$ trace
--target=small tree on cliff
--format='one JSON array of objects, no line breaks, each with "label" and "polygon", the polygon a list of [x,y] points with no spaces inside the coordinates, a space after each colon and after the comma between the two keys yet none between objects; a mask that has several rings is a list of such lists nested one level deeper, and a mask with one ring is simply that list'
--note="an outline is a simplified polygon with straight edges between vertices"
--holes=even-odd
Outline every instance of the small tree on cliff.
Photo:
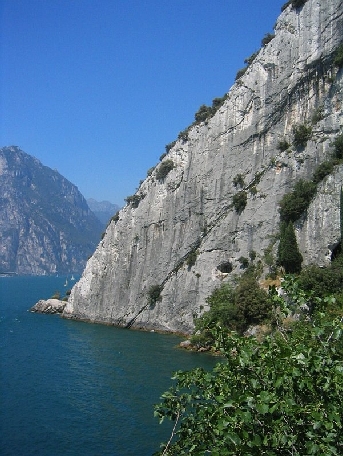
[{"label": "small tree on cliff", "polygon": [[282,222],[280,226],[280,241],[278,251],[278,261],[280,265],[284,267],[286,273],[299,273],[301,270],[301,265],[303,258],[300,252],[298,247],[293,224],[290,222],[288,223]]}]

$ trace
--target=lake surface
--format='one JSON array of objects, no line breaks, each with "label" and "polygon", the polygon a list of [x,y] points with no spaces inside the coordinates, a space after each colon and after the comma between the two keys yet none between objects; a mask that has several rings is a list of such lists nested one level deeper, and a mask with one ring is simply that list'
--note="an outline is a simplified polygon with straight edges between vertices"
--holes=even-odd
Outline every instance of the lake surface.
[{"label": "lake surface", "polygon": [[45,456],[74,455],[92,456],[151,455],[158,449],[161,442],[168,440],[172,427],[171,422],[161,425],[153,415],[153,405],[159,402],[161,394],[172,385],[171,375],[178,369],[187,370],[197,366],[211,369],[217,361],[209,355],[193,353],[174,348],[181,341],[177,336],[127,330],[113,327],[66,320],[56,315],[33,314],[27,310],[40,299],[50,298],[58,289],[63,293],[66,277],[0,277],[0,455],[5,456]]}]

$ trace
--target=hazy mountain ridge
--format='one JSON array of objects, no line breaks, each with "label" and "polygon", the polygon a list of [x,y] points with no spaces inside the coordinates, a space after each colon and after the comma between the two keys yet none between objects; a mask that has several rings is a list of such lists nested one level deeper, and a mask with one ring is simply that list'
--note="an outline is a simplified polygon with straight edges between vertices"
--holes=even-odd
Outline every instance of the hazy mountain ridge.
[{"label": "hazy mountain ridge", "polygon": [[120,208],[117,204],[114,204],[108,201],[100,201],[100,202],[92,198],[87,199],[87,201],[89,207],[91,210],[103,224],[105,226],[106,226],[111,218]]},{"label": "hazy mountain ridge", "polygon": [[18,274],[31,274],[36,275],[75,272],[81,271],[99,240],[102,229],[102,225],[89,208],[84,198],[75,186],[57,172],[45,166],[38,160],[22,151],[16,146],[0,148],[0,187],[1,191],[0,202],[1,211],[0,216],[0,273],[14,272]]}]

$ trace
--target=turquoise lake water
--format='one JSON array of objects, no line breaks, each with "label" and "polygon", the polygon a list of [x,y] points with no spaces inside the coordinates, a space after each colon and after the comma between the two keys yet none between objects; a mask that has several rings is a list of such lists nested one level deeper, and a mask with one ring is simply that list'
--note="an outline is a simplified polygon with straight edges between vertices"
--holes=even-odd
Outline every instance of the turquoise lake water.
[{"label": "turquoise lake water", "polygon": [[153,415],[153,404],[158,403],[161,395],[172,383],[171,377],[173,372],[180,369],[187,370],[199,365],[210,370],[217,361],[209,355],[193,353],[175,348],[180,340],[177,336],[128,330],[112,327],[65,320],[55,315],[44,315],[31,313],[27,310],[40,299],[51,297],[57,289],[63,293],[66,277],[0,277],[0,455],[5,456],[58,456],[62,455],[105,456],[139,456],[152,455],[159,447],[159,443],[168,439],[172,428],[171,422],[161,425]]}]

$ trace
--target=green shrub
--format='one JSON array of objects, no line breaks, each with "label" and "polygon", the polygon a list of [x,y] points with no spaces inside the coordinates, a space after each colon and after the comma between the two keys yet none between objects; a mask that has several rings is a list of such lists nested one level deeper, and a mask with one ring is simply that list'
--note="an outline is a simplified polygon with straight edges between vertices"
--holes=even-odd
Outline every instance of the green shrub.
[{"label": "green shrub", "polygon": [[247,203],[247,192],[245,191],[240,191],[233,196],[233,205],[236,211],[236,212],[240,214],[245,208]]},{"label": "green shrub", "polygon": [[241,265],[241,269],[245,269],[249,266],[249,262],[248,258],[242,256],[238,258],[238,262],[239,261]]},{"label": "green shrub", "polygon": [[144,199],[145,195],[140,193],[141,194],[136,194],[126,197],[125,200],[127,204],[132,206],[133,208],[137,208],[141,200]]},{"label": "green shrub", "polygon": [[[171,420],[169,437],[156,454],[163,456],[199,455],[227,456],[294,455],[334,456],[342,454],[343,390],[342,360],[343,356],[343,342],[342,319],[333,317],[329,318],[321,313],[311,318],[306,318],[286,330],[282,329],[259,340],[254,337],[242,337],[213,326],[211,333],[217,348],[223,356],[212,370],[197,368],[190,371],[177,371],[173,377],[173,386],[161,396],[162,403],[155,406],[155,415],[161,422]],[[279,308],[287,308],[284,299],[274,296]],[[303,295],[299,289],[298,295],[293,296],[296,301],[303,299]]]},{"label": "green shrub", "polygon": [[261,42],[262,47],[263,46],[266,46],[275,36],[275,34],[267,33],[263,38]]},{"label": "green shrub", "polygon": [[292,222],[286,223],[282,222],[280,226],[280,239],[278,251],[278,263],[284,267],[286,273],[299,273],[301,270],[301,265],[303,258],[300,252],[298,247],[294,229]]},{"label": "green shrub", "polygon": [[333,143],[335,159],[336,158],[340,160],[343,158],[343,133],[336,137]]},{"label": "green shrub", "polygon": [[281,7],[281,11],[283,11],[290,5],[292,5],[293,8],[299,8],[304,5],[307,1],[308,0],[289,0]]},{"label": "green shrub", "polygon": [[156,174],[156,178],[157,180],[161,180],[165,178],[168,174],[174,167],[174,164],[173,160],[168,159],[168,160],[163,161],[158,168]]},{"label": "green shrub", "polygon": [[159,159],[161,161],[166,157],[167,153],[168,152],[166,152],[162,154]]},{"label": "green shrub", "polygon": [[251,261],[254,261],[255,260],[257,255],[255,251],[254,250],[250,250],[252,251],[249,251],[249,257]]},{"label": "green shrub", "polygon": [[334,166],[332,161],[326,161],[322,163],[316,168],[316,169],[313,175],[313,182],[317,184],[321,181],[328,175],[332,173]]},{"label": "green shrub", "polygon": [[61,299],[61,295],[60,291],[57,290],[51,297],[51,299],[56,299],[60,300]]},{"label": "green shrub", "polygon": [[217,97],[212,100],[212,115],[214,115],[217,110],[222,106],[227,98],[227,94],[225,94],[221,97]]},{"label": "green shrub", "polygon": [[197,257],[197,250],[192,250],[188,255],[186,259],[186,263],[189,268],[190,268],[195,265]]},{"label": "green shrub", "polygon": [[271,318],[272,306],[271,298],[267,292],[260,287],[254,275],[251,271],[247,270],[239,279],[238,283],[235,289],[235,303],[237,307],[238,322],[237,327],[238,330],[243,332],[251,325],[256,325],[267,321]]},{"label": "green shrub", "polygon": [[293,191],[284,195],[279,204],[280,208],[280,216],[282,221],[287,222],[295,222],[303,213],[308,207],[310,203],[316,192],[316,185],[314,182],[310,181],[299,180],[295,185]]},{"label": "green shrub", "polygon": [[286,141],[288,140],[280,140],[278,144],[277,149],[281,151],[282,152],[287,150],[288,148],[289,150],[290,144]]},{"label": "green shrub", "polygon": [[189,131],[190,130],[186,129],[182,131],[178,134],[178,139],[184,142],[188,141],[188,133]]},{"label": "green shrub", "polygon": [[238,174],[234,177],[233,182],[234,186],[236,187],[240,186],[239,187],[243,188],[245,185],[244,178],[242,174]]},{"label": "green shrub", "polygon": [[251,186],[250,188],[249,186],[249,190],[251,194],[251,195],[255,196],[258,192],[257,188],[255,187],[257,186]]},{"label": "green shrub", "polygon": [[336,50],[334,58],[334,64],[339,68],[341,68],[343,65],[343,44],[341,44]]},{"label": "green shrub", "polygon": [[154,285],[150,287],[148,291],[148,300],[149,304],[151,307],[155,306],[156,303],[162,299],[161,293],[163,289],[164,288],[160,285]]},{"label": "green shrub", "polygon": [[235,82],[236,81],[242,77],[245,73],[247,71],[248,67],[244,67],[237,71],[235,78]]},{"label": "green shrub", "polygon": [[147,176],[151,176],[155,168],[156,167],[152,167],[150,168],[149,168],[147,172]]},{"label": "green shrub", "polygon": [[212,108],[204,104],[202,105],[201,105],[199,109],[195,114],[195,121],[199,123],[205,121],[210,117],[212,116]]},{"label": "green shrub", "polygon": [[310,139],[312,135],[312,128],[310,125],[300,124],[302,125],[297,125],[293,126],[293,142],[294,146],[298,148],[302,148],[306,146],[307,143]]},{"label": "green shrub", "polygon": [[257,57],[258,53],[259,52],[254,52],[253,54],[244,60],[244,62],[246,65],[250,65],[254,60]]},{"label": "green shrub", "polygon": [[311,120],[313,125],[320,121],[324,119],[324,110],[323,106],[321,106],[317,108],[313,114]]},{"label": "green shrub", "polygon": [[112,222],[117,223],[119,220],[119,211],[117,211],[112,217],[110,221],[114,221]]},{"label": "green shrub", "polygon": [[167,153],[175,146],[176,142],[177,141],[174,141],[170,143],[165,146],[166,153]]},{"label": "green shrub", "polygon": [[267,292],[260,287],[253,273],[254,269],[247,269],[240,277],[235,288],[226,283],[213,291],[206,301],[210,307],[209,311],[205,312],[200,318],[196,319],[195,326],[195,333],[201,336],[202,341],[206,340],[206,345],[211,345],[213,340],[208,332],[208,328],[219,325],[223,328],[244,332],[249,325],[259,324],[270,319],[272,306],[271,299]]}]

